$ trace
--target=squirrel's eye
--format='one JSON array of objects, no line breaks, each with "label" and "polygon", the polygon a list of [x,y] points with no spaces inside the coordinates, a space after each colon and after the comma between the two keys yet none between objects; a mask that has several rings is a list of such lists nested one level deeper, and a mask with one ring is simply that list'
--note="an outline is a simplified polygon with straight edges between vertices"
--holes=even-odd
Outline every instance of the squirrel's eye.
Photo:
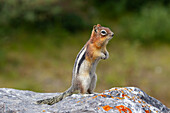
[{"label": "squirrel's eye", "polygon": [[101,30],[101,35],[103,35],[103,36],[107,34],[108,33],[104,30]]}]

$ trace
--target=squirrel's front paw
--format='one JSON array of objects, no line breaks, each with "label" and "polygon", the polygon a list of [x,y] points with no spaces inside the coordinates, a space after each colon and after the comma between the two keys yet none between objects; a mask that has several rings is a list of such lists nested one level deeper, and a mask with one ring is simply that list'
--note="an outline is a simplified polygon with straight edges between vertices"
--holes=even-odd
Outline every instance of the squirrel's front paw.
[{"label": "squirrel's front paw", "polygon": [[104,60],[109,58],[109,53],[107,52],[103,53],[102,54],[101,59],[105,59]]}]

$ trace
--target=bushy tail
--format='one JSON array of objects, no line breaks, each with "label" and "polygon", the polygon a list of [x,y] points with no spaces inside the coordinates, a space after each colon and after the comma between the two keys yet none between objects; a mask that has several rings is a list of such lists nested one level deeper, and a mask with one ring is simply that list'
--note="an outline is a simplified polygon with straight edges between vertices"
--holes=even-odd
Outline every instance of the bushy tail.
[{"label": "bushy tail", "polygon": [[35,103],[39,104],[45,104],[52,105],[60,101],[64,98],[73,94],[74,93],[74,89],[73,91],[72,87],[71,87],[63,93],[58,96],[52,97],[53,98],[49,98],[42,100],[40,100]]}]

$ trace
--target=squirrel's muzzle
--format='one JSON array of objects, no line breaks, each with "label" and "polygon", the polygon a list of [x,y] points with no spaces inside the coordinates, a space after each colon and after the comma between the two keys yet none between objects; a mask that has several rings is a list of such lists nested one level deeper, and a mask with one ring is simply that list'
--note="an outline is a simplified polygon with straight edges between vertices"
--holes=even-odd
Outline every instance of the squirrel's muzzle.
[{"label": "squirrel's muzzle", "polygon": [[113,31],[111,35],[113,38],[114,34]]}]

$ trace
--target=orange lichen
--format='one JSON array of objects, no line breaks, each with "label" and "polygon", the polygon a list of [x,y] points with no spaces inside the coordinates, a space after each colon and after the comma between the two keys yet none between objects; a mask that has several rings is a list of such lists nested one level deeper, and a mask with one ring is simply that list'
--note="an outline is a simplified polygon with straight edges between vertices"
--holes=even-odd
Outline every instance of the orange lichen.
[{"label": "orange lichen", "polygon": [[92,97],[94,99],[98,97],[98,96],[107,97],[107,96],[103,94],[99,94],[99,95]]},{"label": "orange lichen", "polygon": [[150,111],[149,110],[145,110],[146,113],[150,113]]},{"label": "orange lichen", "polygon": [[126,97],[131,98],[129,96]]},{"label": "orange lichen", "polygon": [[113,109],[113,107],[111,107],[108,105],[104,106],[101,107],[106,111],[110,111],[108,110]]},{"label": "orange lichen", "polygon": [[114,97],[112,96],[110,97],[114,99]]},{"label": "orange lichen", "polygon": [[115,97],[118,99],[125,99],[125,97],[120,98],[122,97]]},{"label": "orange lichen", "polygon": [[133,95],[132,100],[135,101],[135,97]]},{"label": "orange lichen", "polygon": [[140,103],[141,103],[141,101],[137,101]]},{"label": "orange lichen", "polygon": [[98,111],[100,109],[98,106]]},{"label": "orange lichen", "polygon": [[91,98],[93,98],[94,99],[98,97],[96,96],[95,96]]},{"label": "orange lichen", "polygon": [[119,110],[120,113],[123,111],[125,113],[132,113],[132,111],[130,110],[131,109],[122,105],[120,105],[115,107]]},{"label": "orange lichen", "polygon": [[42,112],[46,112],[44,109]]},{"label": "orange lichen", "polygon": [[122,93],[122,96],[126,96],[126,94]]},{"label": "orange lichen", "polygon": [[129,89],[129,92],[133,91],[131,90],[133,89]]},{"label": "orange lichen", "polygon": [[142,107],[146,107],[148,105],[142,105]]},{"label": "orange lichen", "polygon": [[83,103],[83,101],[82,101],[78,101],[75,103],[80,103],[78,102]]},{"label": "orange lichen", "polygon": [[97,96],[108,97],[106,95],[101,94]]},{"label": "orange lichen", "polygon": [[123,97],[127,96],[127,94],[122,94],[122,98]]}]

